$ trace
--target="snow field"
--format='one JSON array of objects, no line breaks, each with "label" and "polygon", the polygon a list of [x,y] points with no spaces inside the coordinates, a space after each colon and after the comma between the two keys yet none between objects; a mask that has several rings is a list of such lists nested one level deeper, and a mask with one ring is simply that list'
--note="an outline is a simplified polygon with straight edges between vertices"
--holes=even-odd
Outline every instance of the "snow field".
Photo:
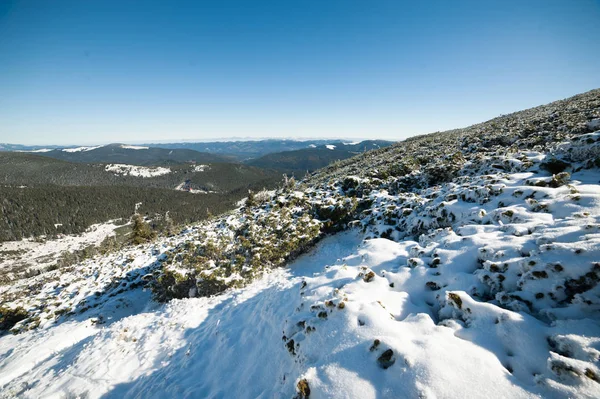
[{"label": "snow field", "polygon": [[[0,243],[0,252],[5,251],[16,251],[19,253],[14,256],[8,256],[0,260],[0,269],[4,271],[19,264],[21,269],[39,269],[53,264],[63,251],[72,251],[84,248],[91,245],[97,246],[107,237],[114,235],[114,231],[117,226],[111,221],[105,223],[93,225],[85,232],[79,235],[68,235],[59,239],[45,240],[40,242],[33,240],[9,241]],[[4,292],[4,287],[0,287],[0,292]]]},{"label": "snow field", "polygon": [[105,166],[105,170],[112,173],[125,176],[129,175],[137,177],[152,177],[164,175],[171,173],[171,169],[163,167],[146,167],[133,165],[123,164],[109,164]]}]

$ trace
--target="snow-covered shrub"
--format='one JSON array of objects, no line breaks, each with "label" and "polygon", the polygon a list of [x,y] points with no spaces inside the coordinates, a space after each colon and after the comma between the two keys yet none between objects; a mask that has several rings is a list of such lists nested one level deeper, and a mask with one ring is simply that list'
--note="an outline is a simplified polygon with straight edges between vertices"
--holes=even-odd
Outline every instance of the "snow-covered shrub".
[{"label": "snow-covered shrub", "polygon": [[281,266],[287,261],[304,252],[318,240],[321,235],[321,222],[311,216],[311,207],[303,194],[281,192],[270,201],[258,206],[245,206],[242,214],[222,217],[210,222],[200,229],[194,243],[187,242],[169,253],[152,286],[157,300],[164,300],[194,296],[210,296],[223,291],[228,288],[243,286],[270,269]]},{"label": "snow-covered shrub", "polygon": [[11,308],[2,306],[4,307],[0,307],[0,331],[6,331],[12,329],[16,324],[25,319],[29,316],[27,311],[21,307]]}]

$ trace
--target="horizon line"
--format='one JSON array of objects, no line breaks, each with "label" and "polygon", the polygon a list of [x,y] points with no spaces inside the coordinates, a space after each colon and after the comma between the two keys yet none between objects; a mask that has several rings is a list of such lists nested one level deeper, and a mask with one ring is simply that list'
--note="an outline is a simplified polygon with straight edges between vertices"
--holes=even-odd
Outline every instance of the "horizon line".
[{"label": "horizon line", "polygon": [[331,140],[349,142],[359,142],[376,140],[389,141],[394,142],[403,140],[404,139],[377,138],[361,138],[339,137],[300,137],[296,138],[284,137],[245,137],[231,136],[233,137],[221,138],[197,139],[174,139],[169,140],[165,139],[161,140],[140,140],[117,142],[87,142],[83,144],[29,144],[2,142],[0,145],[6,145],[30,147],[64,147],[91,146],[105,146],[114,144],[137,145],[171,144],[186,143],[206,143],[249,142],[272,141],[292,141],[296,142],[319,141],[324,141]]}]

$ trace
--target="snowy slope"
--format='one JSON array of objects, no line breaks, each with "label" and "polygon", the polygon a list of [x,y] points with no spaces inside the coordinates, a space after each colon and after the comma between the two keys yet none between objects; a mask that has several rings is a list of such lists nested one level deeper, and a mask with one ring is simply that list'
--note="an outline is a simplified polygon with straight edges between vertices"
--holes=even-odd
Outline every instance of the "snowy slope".
[{"label": "snowy slope", "polygon": [[[10,255],[0,259],[0,272],[3,274],[8,273],[12,270],[40,269],[54,264],[63,251],[70,251],[79,250],[91,245],[97,246],[107,237],[114,235],[114,231],[117,226],[112,220],[107,223],[92,225],[87,231],[80,235],[72,235],[66,236],[60,239],[38,241],[30,239],[15,241],[0,242],[0,253],[14,253],[14,255]],[[4,291],[3,287],[0,287],[0,292]]]},{"label": "snowy slope", "polygon": [[[26,397],[59,397],[67,395],[93,397],[292,397],[298,380],[306,378],[310,385],[311,397],[567,397],[572,394],[582,397],[594,397],[599,393],[597,382],[584,380],[573,387],[560,383],[545,364],[560,355],[548,356],[546,336],[563,336],[572,349],[586,360],[597,357],[597,351],[599,328],[597,322],[584,320],[548,326],[527,315],[476,302],[463,292],[456,292],[471,311],[468,323],[451,319],[436,325],[438,318],[427,302],[436,302],[433,293],[423,292],[421,282],[425,271],[402,266],[415,242],[396,243],[382,238],[362,242],[358,234],[351,232],[332,237],[285,269],[277,270],[245,288],[210,298],[175,300],[166,305],[155,305],[141,289],[130,291],[103,305],[98,313],[105,315],[106,324],[96,324],[96,318],[81,317],[61,323],[55,327],[2,338],[1,383],[5,398],[17,393]],[[392,349],[394,363],[386,370],[376,360],[388,349]],[[366,270],[377,272],[371,281],[365,282]],[[578,338],[567,333],[586,334],[588,338]],[[381,343],[373,348],[376,339]]]},{"label": "snowy slope", "polygon": [[[265,275],[246,287],[212,297],[174,300],[164,305],[155,304],[142,288],[134,288],[168,249],[194,238],[194,229],[168,242],[137,248],[97,261],[91,261],[71,280],[61,278],[63,289],[51,287],[37,297],[46,302],[56,294],[59,302],[84,311],[53,322],[43,318],[40,329],[0,338],[0,385],[6,398],[16,394],[31,398],[67,395],[94,397],[292,397],[300,380],[307,380],[313,397],[593,397],[600,395],[600,385],[597,381],[600,338],[597,297],[591,305],[575,301],[570,306],[554,307],[550,295],[560,295],[566,272],[557,270],[556,264],[574,264],[571,274],[600,258],[600,190],[596,184],[585,183],[598,178],[598,174],[583,170],[571,183],[581,197],[574,205],[569,188],[543,188],[550,212],[539,213],[527,208],[513,193],[531,189],[528,173],[509,174],[499,181],[503,188],[497,199],[508,205],[502,209],[489,202],[480,205],[455,199],[446,206],[461,218],[459,229],[441,228],[417,240],[369,238],[386,225],[365,219],[366,231],[353,230],[330,237],[287,267]],[[533,309],[523,309],[523,301],[504,302],[500,295],[487,301],[500,274],[505,276],[503,292],[532,284],[524,293],[544,293],[544,298],[529,298]],[[373,210],[390,207],[399,197],[373,192]],[[437,198],[451,198],[457,187],[449,183]],[[530,260],[553,267],[534,275]],[[578,248],[586,250],[575,258],[570,253]],[[387,363],[377,359],[391,353]],[[122,288],[117,282],[119,277],[128,284]],[[554,250],[543,249],[551,242]]]}]

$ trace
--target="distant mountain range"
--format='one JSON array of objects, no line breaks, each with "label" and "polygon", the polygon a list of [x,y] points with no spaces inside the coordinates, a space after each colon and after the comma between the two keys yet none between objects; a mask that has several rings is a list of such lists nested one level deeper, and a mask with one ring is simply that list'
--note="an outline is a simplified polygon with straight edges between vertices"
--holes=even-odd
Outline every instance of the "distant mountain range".
[{"label": "distant mountain range", "polygon": [[240,162],[257,167],[295,174],[311,172],[328,165],[332,162],[349,158],[368,150],[390,146],[392,141],[372,140],[357,142],[344,142],[340,140],[317,140],[305,141],[283,140],[262,140],[257,141],[208,142],[188,143],[174,143],[139,145],[113,144],[100,146],[62,147],[49,146],[45,147],[8,144],[0,144],[0,151],[23,152],[66,161],[80,163],[115,163],[145,166],[156,165],[160,166],[191,163],[223,163]]},{"label": "distant mountain range", "polygon": [[322,146],[329,144],[338,145],[344,142],[340,140],[308,140],[304,141],[280,139],[267,139],[269,140],[243,141],[227,141],[205,142],[187,142],[175,143],[145,144],[145,146],[175,149],[189,149],[197,151],[236,157],[239,161],[246,161],[264,156],[268,154],[291,151]]}]

